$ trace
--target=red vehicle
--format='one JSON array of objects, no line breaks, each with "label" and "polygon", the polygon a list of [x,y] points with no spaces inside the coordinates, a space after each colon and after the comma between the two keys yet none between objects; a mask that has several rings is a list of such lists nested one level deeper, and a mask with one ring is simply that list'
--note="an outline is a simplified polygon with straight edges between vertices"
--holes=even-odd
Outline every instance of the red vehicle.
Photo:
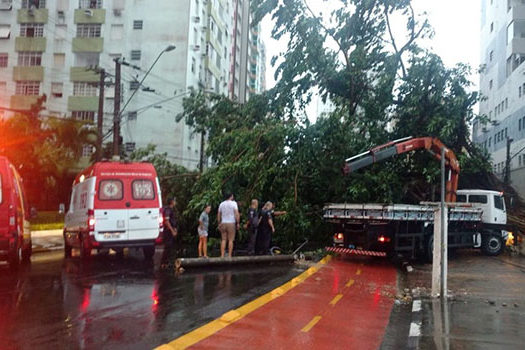
[{"label": "red vehicle", "polygon": [[31,237],[29,219],[29,211],[25,197],[21,178],[14,166],[10,163],[6,157],[0,156],[0,260],[7,260],[10,266],[14,268],[22,261],[29,261],[32,252]]},{"label": "red vehicle", "polygon": [[151,163],[97,162],[77,175],[73,185],[69,209],[65,217],[64,238],[65,257],[69,257],[73,248],[80,248],[81,257],[90,256],[93,249],[111,248],[121,253],[123,248],[142,248],[146,258],[151,258],[155,250],[155,244],[160,242],[162,224],[160,187],[155,169]]}]

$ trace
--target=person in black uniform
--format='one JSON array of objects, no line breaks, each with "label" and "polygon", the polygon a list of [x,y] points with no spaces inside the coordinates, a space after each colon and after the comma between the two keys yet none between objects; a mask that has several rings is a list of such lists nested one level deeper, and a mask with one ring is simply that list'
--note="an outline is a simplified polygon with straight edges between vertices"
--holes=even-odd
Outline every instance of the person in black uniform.
[{"label": "person in black uniform", "polygon": [[275,231],[274,223],[273,220],[274,216],[284,215],[288,212],[284,211],[274,211],[274,205],[271,201],[266,202],[261,211],[259,222],[256,243],[256,255],[264,255],[269,254],[272,235]]},{"label": "person in black uniform", "polygon": [[259,222],[259,218],[258,199],[252,199],[250,207],[248,210],[248,218],[247,227],[249,235],[249,239],[248,252],[249,255],[254,255],[255,253],[256,238],[257,236]]},{"label": "person in black uniform", "polygon": [[176,250],[175,244],[175,240],[177,236],[177,224],[175,212],[175,199],[168,199],[168,205],[163,208],[163,220],[164,226],[163,235],[164,249],[163,254],[161,260],[161,266],[165,268],[174,263],[175,250]]}]

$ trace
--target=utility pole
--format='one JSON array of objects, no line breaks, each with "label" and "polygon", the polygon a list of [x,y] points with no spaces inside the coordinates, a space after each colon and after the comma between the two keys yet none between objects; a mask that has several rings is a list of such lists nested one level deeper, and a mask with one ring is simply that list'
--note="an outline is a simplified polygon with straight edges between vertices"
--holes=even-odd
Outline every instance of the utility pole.
[{"label": "utility pole", "polygon": [[504,179],[504,183],[505,185],[509,185],[510,183],[510,175],[511,159],[510,152],[511,144],[513,141],[513,139],[507,136],[506,160],[505,170]]},{"label": "utility pole", "polygon": [[113,156],[119,156],[120,154],[119,148],[120,140],[120,113],[121,91],[121,64],[119,58],[115,58],[115,88],[114,107],[113,130]]},{"label": "utility pole", "polygon": [[98,107],[97,126],[97,133],[96,156],[96,160],[99,161],[102,159],[102,150],[103,128],[104,106],[104,99],[105,77],[105,70],[100,68],[99,74],[100,72],[99,89],[99,103]]}]

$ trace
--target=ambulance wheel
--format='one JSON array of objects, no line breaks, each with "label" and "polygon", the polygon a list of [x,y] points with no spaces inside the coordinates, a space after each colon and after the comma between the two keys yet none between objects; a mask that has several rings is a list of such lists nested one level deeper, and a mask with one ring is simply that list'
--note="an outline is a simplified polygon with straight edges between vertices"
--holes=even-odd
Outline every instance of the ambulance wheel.
[{"label": "ambulance wheel", "polygon": [[64,242],[64,257],[66,258],[70,258],[72,255],[72,247],[66,242]]},{"label": "ambulance wheel", "polygon": [[14,251],[10,253],[8,257],[8,261],[10,269],[15,270],[18,268],[22,259],[22,251],[21,246]]},{"label": "ambulance wheel", "polygon": [[92,250],[91,247],[88,246],[84,240],[81,241],[80,252],[80,258],[83,259],[87,259],[91,257]]},{"label": "ambulance wheel", "polygon": [[28,247],[22,250],[22,261],[25,262],[29,262],[32,254],[32,247],[31,242]]},{"label": "ambulance wheel", "polygon": [[143,247],[143,252],[145,260],[152,260],[153,257],[155,252],[155,247],[153,246],[149,247]]},{"label": "ambulance wheel", "polygon": [[482,244],[481,248],[483,252],[485,255],[494,256],[499,255],[503,250],[504,246],[503,241],[501,237],[495,234],[490,234],[482,237]]}]

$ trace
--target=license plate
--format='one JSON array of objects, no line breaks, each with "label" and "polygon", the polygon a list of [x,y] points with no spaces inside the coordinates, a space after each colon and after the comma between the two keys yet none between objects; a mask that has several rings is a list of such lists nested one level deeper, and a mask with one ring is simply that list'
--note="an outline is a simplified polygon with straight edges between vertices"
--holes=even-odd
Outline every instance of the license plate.
[{"label": "license plate", "polygon": [[116,239],[120,238],[120,233],[104,233],[104,239]]}]

